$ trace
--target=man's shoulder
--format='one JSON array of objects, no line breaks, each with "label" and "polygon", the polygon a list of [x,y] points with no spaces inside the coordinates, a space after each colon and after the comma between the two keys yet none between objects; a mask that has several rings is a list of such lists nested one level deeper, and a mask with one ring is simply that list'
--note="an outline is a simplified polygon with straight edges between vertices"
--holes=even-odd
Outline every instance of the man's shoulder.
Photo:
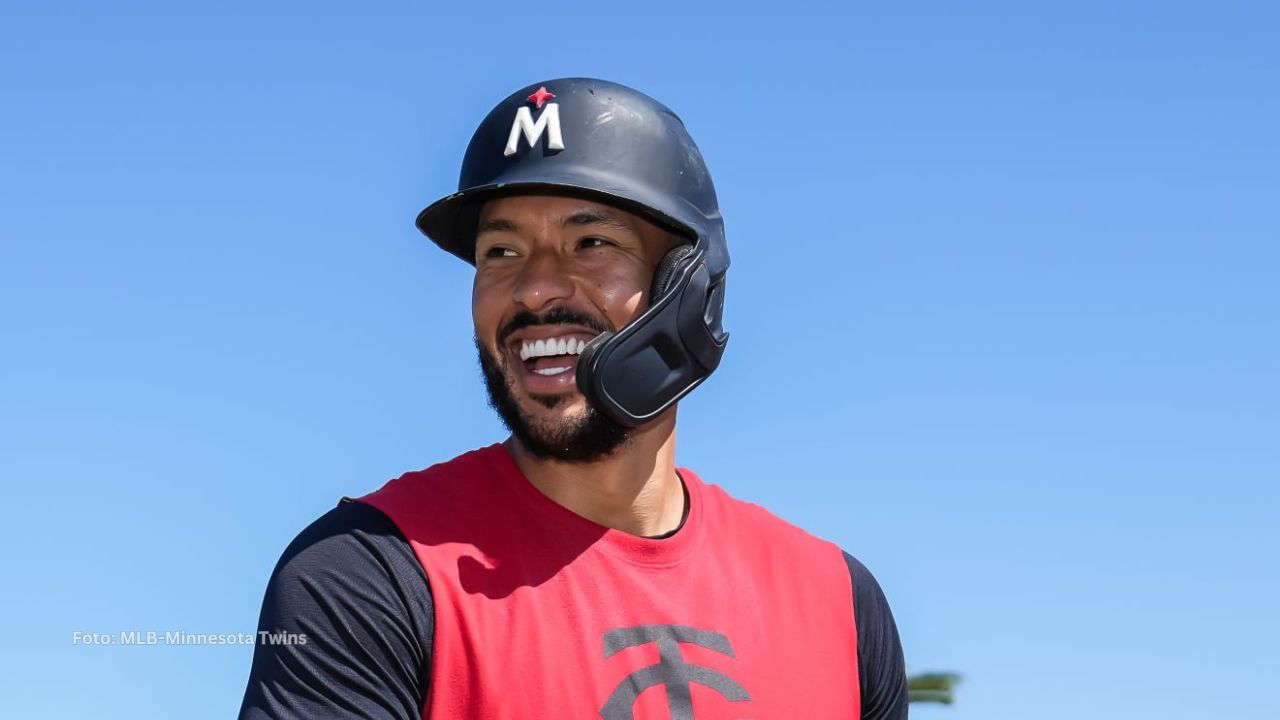
[{"label": "man's shoulder", "polygon": [[300,639],[296,642],[257,644],[241,713],[243,718],[326,717],[357,715],[364,717],[414,717],[424,695],[433,634],[433,604],[426,576],[410,548],[389,518],[373,507],[345,499],[302,530],[285,550],[270,577],[263,600],[257,631]]},{"label": "man's shoulder", "polygon": [[368,546],[362,538],[377,538],[397,534],[396,528],[387,516],[375,507],[344,497],[339,502],[299,532],[285,550],[282,560],[286,565],[298,558],[331,557],[338,555],[354,555],[359,550],[367,550]]},{"label": "man's shoulder", "polygon": [[700,483],[708,521],[713,525],[736,530],[737,535],[751,539],[774,550],[787,553],[818,550],[824,553],[840,555],[841,551],[838,546],[779,516],[763,505],[736,497],[722,486],[704,481],[696,475],[691,475]]},{"label": "man's shoulder", "polygon": [[294,603],[298,597],[341,593],[356,579],[369,586],[385,584],[389,578],[399,583],[421,577],[406,540],[391,519],[374,506],[344,499],[299,532],[282,553],[273,572],[269,590]]},{"label": "man's shoulder", "polygon": [[378,509],[393,521],[405,537],[418,542],[431,540],[478,541],[501,523],[497,516],[511,512],[505,499],[510,489],[510,476],[518,470],[503,445],[495,444],[464,453],[452,459],[426,468],[404,473],[373,492],[351,499]]}]

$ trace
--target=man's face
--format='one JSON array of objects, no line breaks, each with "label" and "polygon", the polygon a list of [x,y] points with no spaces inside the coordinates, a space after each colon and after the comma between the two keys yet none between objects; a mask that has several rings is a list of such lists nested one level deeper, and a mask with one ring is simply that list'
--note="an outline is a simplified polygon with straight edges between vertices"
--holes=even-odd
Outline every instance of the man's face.
[{"label": "man's face", "polygon": [[620,329],[648,306],[650,285],[658,262],[680,240],[637,215],[596,202],[563,197],[530,195],[495,199],[483,205],[478,224],[473,302],[476,341],[492,405],[524,446],[538,456],[585,462],[607,455],[627,440],[626,429],[594,410],[576,387],[576,364],[580,347],[602,332]]}]

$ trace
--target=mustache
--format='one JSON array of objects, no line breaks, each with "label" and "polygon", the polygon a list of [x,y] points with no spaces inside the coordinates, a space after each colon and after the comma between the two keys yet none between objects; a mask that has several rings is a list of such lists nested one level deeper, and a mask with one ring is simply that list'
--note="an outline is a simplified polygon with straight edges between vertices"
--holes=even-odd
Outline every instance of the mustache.
[{"label": "mustache", "polygon": [[519,311],[500,331],[497,338],[499,347],[504,345],[509,336],[518,330],[539,325],[571,324],[586,327],[598,333],[611,332],[615,330],[607,321],[569,308],[561,307],[555,307],[539,316],[527,311]]}]

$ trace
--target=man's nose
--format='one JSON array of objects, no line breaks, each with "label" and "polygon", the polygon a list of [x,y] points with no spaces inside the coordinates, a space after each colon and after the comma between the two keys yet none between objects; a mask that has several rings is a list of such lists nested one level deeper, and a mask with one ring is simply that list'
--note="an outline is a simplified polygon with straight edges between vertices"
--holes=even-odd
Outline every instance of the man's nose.
[{"label": "man's nose", "polygon": [[531,311],[537,311],[557,301],[569,298],[574,293],[574,285],[566,267],[555,252],[536,252],[526,260],[521,269],[514,292],[514,300]]}]

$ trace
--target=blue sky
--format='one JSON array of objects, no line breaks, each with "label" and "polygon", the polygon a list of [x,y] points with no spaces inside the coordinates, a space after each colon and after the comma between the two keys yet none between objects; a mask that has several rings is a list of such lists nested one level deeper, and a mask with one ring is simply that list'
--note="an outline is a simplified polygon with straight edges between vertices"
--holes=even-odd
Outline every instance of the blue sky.
[{"label": "blue sky", "polygon": [[545,78],[588,74],[631,84],[673,106],[697,138],[717,182],[733,255],[725,323],[734,335],[720,371],[681,406],[680,463],[851,551],[876,572],[897,613],[911,670],[956,670],[967,677],[954,707],[915,710],[925,720],[1272,717],[1279,640],[1280,400],[1280,12],[1273,3],[1008,2],[746,6],[656,2],[608,8],[597,3],[487,4],[477,11],[431,4],[220,4],[196,11],[159,3],[5,5],[0,27],[0,473],[7,501],[0,705],[7,717],[226,718],[239,707],[251,647],[73,647],[73,631],[251,632],[270,570],[290,538],[339,499],[503,436],[483,396],[470,339],[468,267],[433,248],[411,225],[420,206],[453,189],[461,151],[483,113],[511,90]]}]

